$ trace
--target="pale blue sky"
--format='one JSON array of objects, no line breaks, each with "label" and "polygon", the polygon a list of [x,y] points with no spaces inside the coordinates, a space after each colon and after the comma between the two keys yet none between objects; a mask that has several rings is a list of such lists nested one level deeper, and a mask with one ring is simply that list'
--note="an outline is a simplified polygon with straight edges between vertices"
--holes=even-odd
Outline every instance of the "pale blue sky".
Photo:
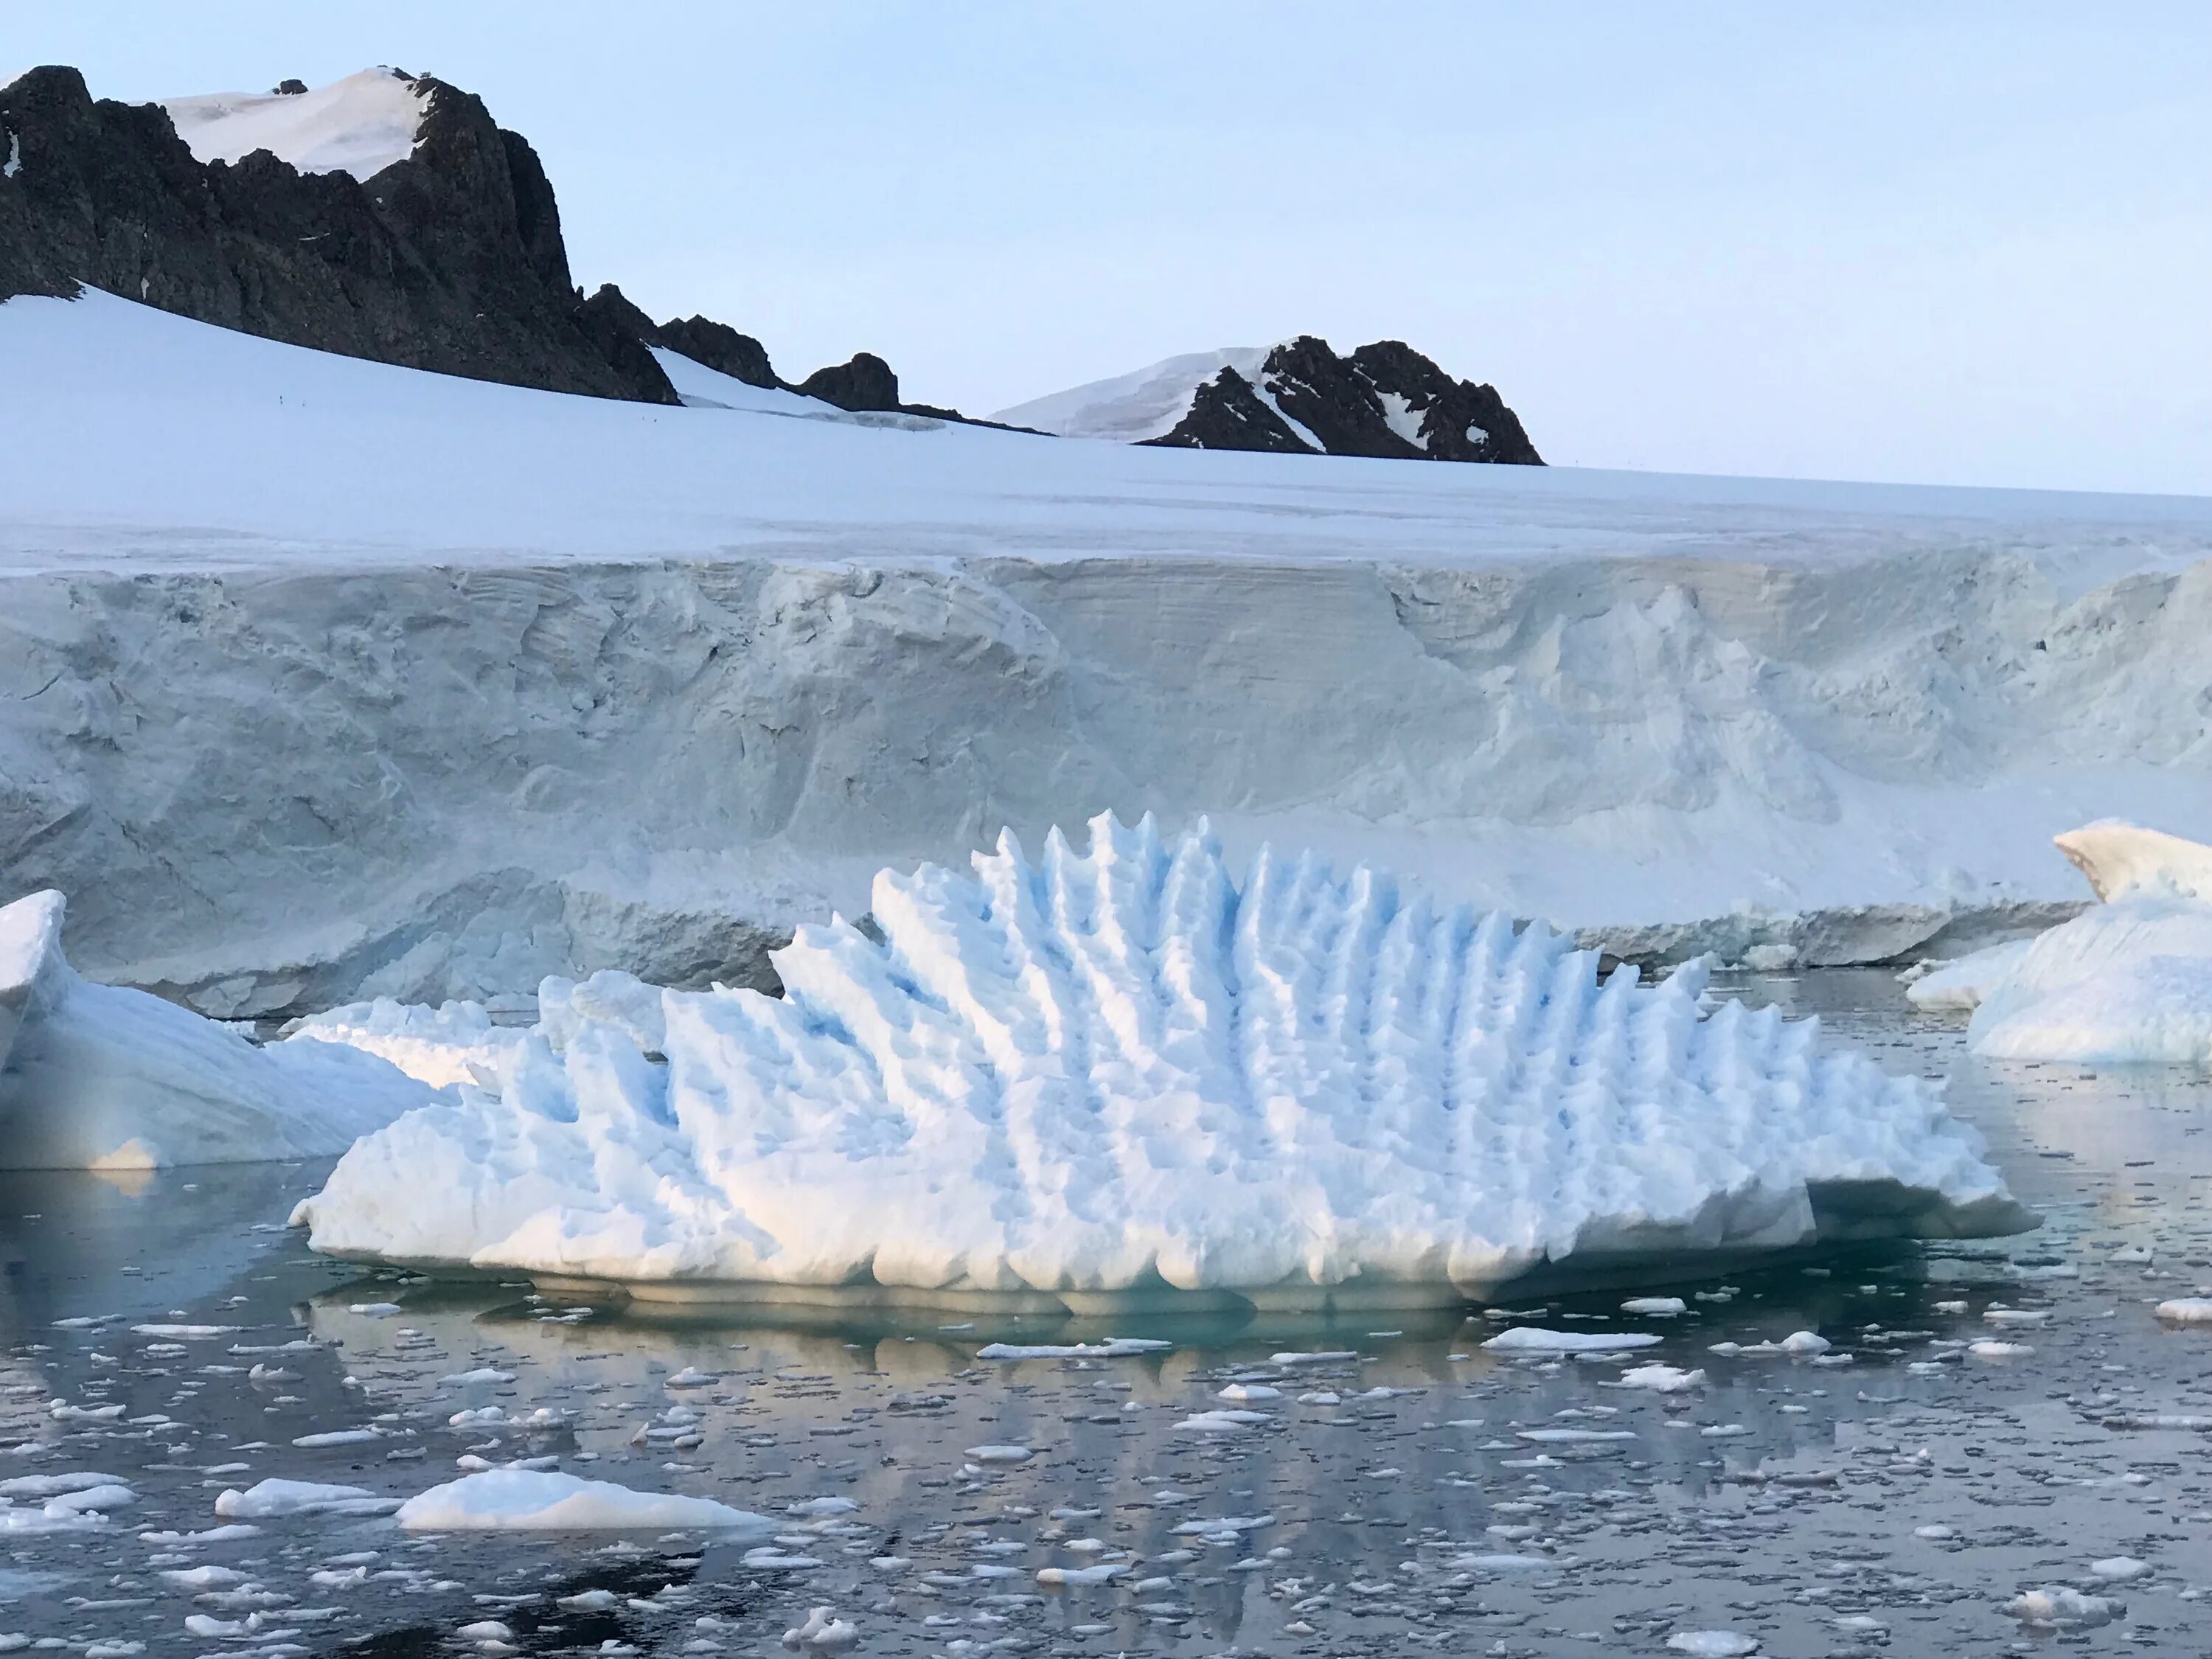
[{"label": "pale blue sky", "polygon": [[702,310],[761,337],[789,375],[869,348],[893,362],[910,397],[982,411],[1182,351],[1319,331],[1341,348],[1394,336],[1503,391],[1553,461],[1674,470],[2212,493],[2212,6],[1999,3],[1577,5],[1207,3],[506,4],[9,0],[0,57],[79,64],[98,94],[131,99],[325,80],[382,61],[468,86],[538,147],[556,185],[578,280],[616,280],[656,315]]}]

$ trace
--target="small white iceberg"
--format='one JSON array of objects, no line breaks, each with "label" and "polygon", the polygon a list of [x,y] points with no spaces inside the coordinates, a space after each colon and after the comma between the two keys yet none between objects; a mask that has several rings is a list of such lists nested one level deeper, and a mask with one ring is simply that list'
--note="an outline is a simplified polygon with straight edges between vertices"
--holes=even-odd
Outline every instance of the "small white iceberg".
[{"label": "small white iceberg", "polygon": [[1996,1058],[2106,1064],[2135,1062],[2191,1064],[2212,1063],[2212,848],[2118,820],[2104,820],[2057,836],[2056,844],[2082,872],[2101,903],[2030,940],[2014,941],[1976,953],[1919,977],[1907,990],[1911,1001],[1926,1010],[1972,1011],[1967,1039],[1973,1052]]},{"label": "small white iceberg", "polygon": [[1823,1042],[1818,1024],[1705,1000],[1699,966],[1649,987],[1540,925],[1429,906],[1377,872],[1262,853],[1240,878],[1205,825],[1177,840],[1100,817],[1084,855],[1054,832],[1034,864],[1009,835],[967,875],[933,866],[877,876],[871,904],[881,941],[840,921],[805,928],[774,957],[787,994],[661,992],[657,1024],[624,989],[617,1011],[480,1049],[487,1077],[362,1140],[300,1212],[317,1250],[352,1260],[528,1273],[550,1282],[595,1280],[664,1300],[869,1294],[961,1304],[979,1294],[1099,1316],[1194,1292],[1276,1310],[1447,1305],[1531,1275],[1621,1277],[1846,1237],[1991,1234],[2032,1224],[1932,1086]]},{"label": "small white iceberg", "polygon": [[380,1060],[350,1048],[321,1044],[256,1046],[235,1031],[144,992],[84,981],[63,957],[64,895],[46,890],[0,908],[0,1169],[145,1169],[185,1164],[264,1161],[339,1154],[360,1136],[436,1097],[433,1091]]},{"label": "small white iceberg", "polygon": [[764,1534],[773,1528],[767,1518],[708,1499],[638,1491],[610,1482],[587,1480],[557,1472],[509,1468],[471,1474],[417,1494],[398,1506],[395,1519],[403,1528],[419,1531],[478,1530],[592,1531],[658,1528]]}]

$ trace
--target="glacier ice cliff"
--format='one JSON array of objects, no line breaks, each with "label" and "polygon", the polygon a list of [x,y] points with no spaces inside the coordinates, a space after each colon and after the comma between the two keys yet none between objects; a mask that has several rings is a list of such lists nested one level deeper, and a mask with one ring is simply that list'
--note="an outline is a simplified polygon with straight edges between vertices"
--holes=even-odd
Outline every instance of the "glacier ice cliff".
[{"label": "glacier ice cliff", "polygon": [[2028,1220],[1932,1087],[1823,1043],[1817,1024],[1705,1000],[1697,966],[1649,987],[1545,927],[1406,896],[1387,875],[1261,851],[1241,881],[1208,831],[1171,839],[1100,816],[1086,856],[1052,832],[1033,863],[1009,836],[967,876],[938,866],[878,875],[872,895],[881,943],[842,921],[805,927],[775,957],[785,998],[739,990],[662,994],[664,1066],[645,1057],[625,998],[606,1000],[617,1019],[563,1018],[559,1054],[544,1032],[484,1045],[484,1077],[356,1144],[301,1212],[317,1249],[343,1257],[614,1282],[639,1297],[803,1297],[842,1288],[925,1299],[1009,1296],[1079,1312],[1153,1294],[1217,1292],[1267,1307],[1379,1306],[1455,1298],[1535,1275],[1617,1275],[1850,1237],[2013,1231]]}]

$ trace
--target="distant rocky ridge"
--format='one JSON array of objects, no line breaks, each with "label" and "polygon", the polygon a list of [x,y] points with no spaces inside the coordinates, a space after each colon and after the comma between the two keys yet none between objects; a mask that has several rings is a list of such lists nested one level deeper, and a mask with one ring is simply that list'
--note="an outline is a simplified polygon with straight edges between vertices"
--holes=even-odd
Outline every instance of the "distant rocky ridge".
[{"label": "distant rocky ridge", "polygon": [[[1174,447],[1541,465],[1518,419],[1492,386],[1456,380],[1401,342],[1377,342],[1340,358],[1320,338],[1305,335],[1267,349],[1201,354],[975,421],[950,408],[904,402],[890,365],[866,351],[793,382],[779,378],[761,341],[701,314],[657,323],[610,283],[587,297],[573,284],[554,191],[532,145],[495,123],[480,99],[438,78],[373,70],[314,91],[289,79],[265,95],[221,94],[136,106],[93,99],[77,70],[49,65],[0,87],[0,301],[16,295],[70,295],[87,284],[196,319],[315,349],[520,386],[662,404],[682,402],[652,348],[676,353],[748,385],[795,392],[846,410],[1116,437]],[[1128,406],[1089,427],[1061,425],[1045,414],[1096,392]]]},{"label": "distant rocky ridge", "polygon": [[[497,127],[480,99],[437,78],[380,70],[343,83],[349,89],[386,74],[410,88],[422,109],[410,151],[359,179],[337,167],[304,172],[263,148],[231,160],[198,161],[164,106],[94,100],[78,70],[54,65],[31,70],[0,89],[0,301],[16,295],[70,295],[87,284],[197,319],[313,349],[471,378],[561,392],[672,404],[681,401],[648,347],[660,345],[754,386],[788,388],[850,411],[892,411],[963,422],[957,410],[901,402],[896,376],[884,359],[866,352],[791,384],[779,380],[760,342],[702,315],[657,325],[610,284],[588,299],[573,285],[554,192],[533,149],[520,135]],[[308,94],[304,82],[287,79],[258,106]]]},{"label": "distant rocky ridge", "polygon": [[1275,346],[1250,377],[1227,363],[1194,389],[1188,410],[1168,432],[1140,441],[1156,446],[1539,465],[1544,464],[1517,416],[1492,386],[1453,379],[1430,359],[1399,341],[1376,342],[1341,357],[1318,337],[1307,334]]}]

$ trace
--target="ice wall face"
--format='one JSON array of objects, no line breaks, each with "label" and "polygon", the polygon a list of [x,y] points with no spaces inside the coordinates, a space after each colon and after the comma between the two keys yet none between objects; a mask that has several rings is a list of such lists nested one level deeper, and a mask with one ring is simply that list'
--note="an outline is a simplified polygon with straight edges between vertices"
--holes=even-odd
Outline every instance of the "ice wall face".
[{"label": "ice wall face", "polygon": [[1775,944],[1808,961],[1872,960],[1919,949],[1957,912],[2046,901],[2031,920],[2062,920],[2075,888],[2046,836],[2102,809],[2179,816],[2211,795],[2181,727],[2212,609],[2205,573],[2136,578],[2068,600],[2002,558],[1936,553],[1850,571],[1584,560],[1472,573],[1346,562],[1286,568],[1190,557],[877,568],[735,558],[713,562],[15,579],[0,611],[0,865],[17,884],[77,892],[77,954],[102,976],[184,991],[222,1017],[321,1007],[376,994],[417,1002],[530,990],[544,976],[622,966],[663,984],[772,983],[765,954],[801,920],[864,909],[870,872],[1113,807],[1216,818],[1240,850],[1267,836],[1390,859],[1444,896],[1607,930],[1610,949],[1658,957]]},{"label": "ice wall face", "polygon": [[1632,1273],[1655,1259],[1759,1252],[1837,1236],[2011,1231],[2027,1220],[1930,1088],[1821,1044],[1817,1027],[1728,1004],[1704,1017],[1697,969],[1645,989],[1545,928],[1407,900],[1387,876],[1261,854],[1242,883],[1204,830],[1171,843],[1101,817],[1086,857],[1053,834],[1034,865],[1009,838],[967,878],[936,866],[876,879],[880,945],[842,923],[805,929],[775,958],[788,995],[666,994],[664,1072],[612,1024],[568,1035],[561,1062],[542,1040],[490,1051],[498,1085],[415,1113],[355,1147],[304,1210],[317,1249],[347,1256],[617,1280],[637,1292],[864,1285],[920,1293],[1013,1292],[1066,1303],[1158,1290],[1229,1292],[1280,1305],[1371,1304],[1482,1292],[1534,1270]]}]

